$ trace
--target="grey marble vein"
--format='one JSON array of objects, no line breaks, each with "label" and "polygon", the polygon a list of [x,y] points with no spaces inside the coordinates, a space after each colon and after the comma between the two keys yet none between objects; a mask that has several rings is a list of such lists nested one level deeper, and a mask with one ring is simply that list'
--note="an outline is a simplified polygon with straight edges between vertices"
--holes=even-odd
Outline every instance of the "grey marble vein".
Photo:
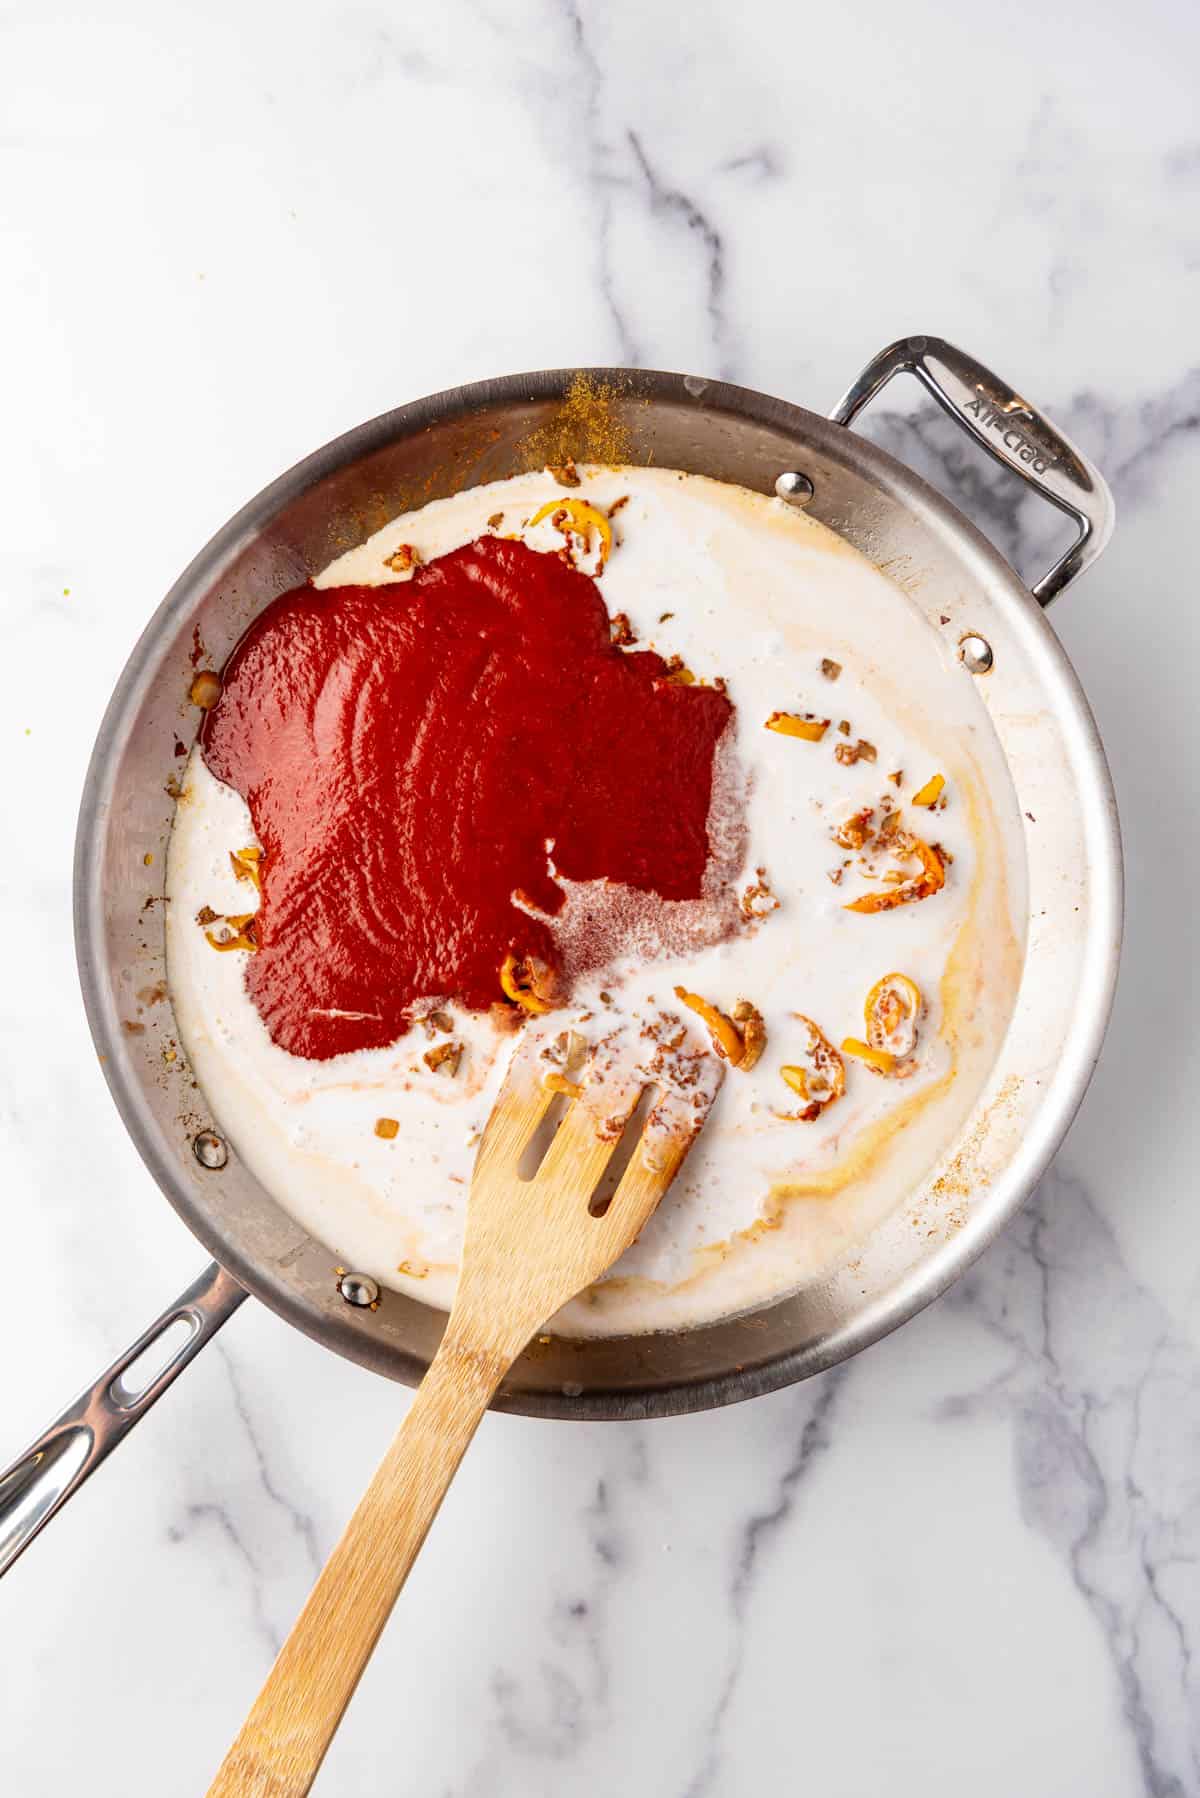
[{"label": "grey marble vein", "polygon": [[773,1539],[790,1525],[801,1485],[832,1443],[834,1411],[850,1369],[845,1364],[809,1382],[797,1395],[794,1407],[799,1424],[794,1447],[769,1502],[741,1523],[729,1591],[731,1622],[727,1667],[719,1692],[704,1725],[703,1753],[699,1766],[682,1789],[680,1798],[702,1798],[714,1788],[722,1765],[724,1729],[741,1676],[748,1615],[757,1578]]},{"label": "grey marble vein", "polygon": [[558,1763],[572,1757],[608,1716],[612,1649],[608,1641],[610,1601],[619,1582],[630,1574],[634,1545],[627,1498],[647,1483],[648,1471],[646,1448],[639,1429],[628,1427],[611,1471],[599,1478],[579,1520],[586,1553],[569,1591],[557,1596],[545,1623],[546,1654],[537,1661],[536,1678],[522,1680],[504,1668],[496,1669],[491,1682],[496,1728],[505,1745],[523,1755]]},{"label": "grey marble vein", "polygon": [[272,1659],[277,1655],[284,1639],[283,1633],[276,1628],[267,1612],[265,1597],[265,1578],[262,1568],[235,1522],[228,1506],[219,1502],[194,1500],[186,1503],[183,1513],[186,1522],[171,1523],[167,1530],[167,1540],[174,1545],[182,1544],[205,1526],[212,1526],[233,1551],[247,1571],[251,1614],[256,1633],[261,1637]]},{"label": "grey marble vein", "polygon": [[717,374],[724,377],[730,373],[729,328],[726,306],[726,250],[722,235],[708,214],[693,197],[665,180],[652,162],[639,133],[629,128],[627,138],[643,186],[652,217],[671,230],[697,242],[700,248],[704,304],[713,346]]},{"label": "grey marble vein", "polygon": [[[1020,572],[1031,577],[1043,570],[1074,535],[1074,526],[1010,471],[982,452],[933,402],[922,401],[909,414],[889,407],[863,414],[863,432],[941,489],[976,523]],[[1125,403],[1106,402],[1093,392],[1076,393],[1060,405],[1044,395],[1048,415],[1101,467],[1121,510],[1138,508],[1154,490],[1168,457],[1197,441],[1200,430],[1200,369],[1192,368],[1156,393]]]},{"label": "grey marble vein", "polygon": [[1153,494],[1166,457],[1200,439],[1200,367],[1192,366],[1173,384],[1135,403],[1118,407],[1105,404],[1092,393],[1077,398],[1068,409],[1069,431],[1096,441],[1095,458],[1100,461],[1119,501],[1129,505],[1143,505]]},{"label": "grey marble vein", "polygon": [[785,165],[783,157],[777,147],[771,144],[762,144],[753,149],[729,158],[719,165],[721,172],[744,175],[757,184],[777,179],[784,173]]},{"label": "grey marble vein", "polygon": [[225,1342],[218,1342],[217,1346],[226,1367],[236,1412],[243,1428],[254,1459],[261,1485],[271,1503],[282,1511],[292,1530],[299,1538],[313,1576],[320,1572],[324,1559],[317,1538],[315,1525],[311,1517],[290,1499],[271,1474],[264,1447],[251,1415],[234,1354]]},{"label": "grey marble vein", "polygon": [[[648,217],[662,251],[654,285],[659,294],[668,290],[669,270],[676,273],[679,304],[702,305],[716,374],[728,376],[734,363],[726,288],[727,247],[721,230],[700,200],[666,177],[647,143],[647,132],[617,110],[623,89],[618,74],[601,54],[579,0],[562,0],[562,14],[567,26],[570,92],[577,102],[570,110],[565,142],[569,154],[577,136],[582,146],[582,171],[589,209],[594,219],[596,283],[613,328],[622,362],[637,367],[651,354],[670,367],[676,359],[656,346],[652,352],[633,322],[637,308],[624,302],[625,291],[637,291],[639,273],[619,251],[617,239],[619,208],[639,208]],[[779,171],[779,154],[763,145],[718,165],[725,172],[742,172],[755,182],[769,179]]]},{"label": "grey marble vein", "polygon": [[[247,1504],[239,1517],[242,1496],[210,1496],[222,1482],[198,1481],[190,1489],[205,1496],[188,1497],[167,1531],[167,1540],[176,1545],[189,1541],[200,1529],[215,1529],[235,1554],[246,1576],[241,1582],[256,1632],[274,1658],[289,1627],[291,1611],[324,1561],[311,1517],[289,1498],[270,1468],[261,1434],[255,1424],[234,1355],[227,1343],[218,1341],[209,1352],[225,1367],[233,1410],[241,1429],[253,1474],[246,1491],[260,1490],[271,1510],[267,1514]],[[299,1585],[290,1577],[288,1535],[299,1543],[303,1564]],[[222,1469],[227,1480],[237,1458],[226,1450]],[[270,1513],[286,1519],[287,1536],[280,1531]]]},{"label": "grey marble vein", "polygon": [[1034,1201],[946,1302],[979,1320],[1012,1353],[1008,1371],[984,1390],[946,1401],[948,1419],[1000,1405],[1013,1419],[1015,1479],[1027,1523],[1052,1544],[1104,1639],[1148,1798],[1181,1798],[1200,1791],[1200,1688],[1193,1662],[1200,1621],[1200,1354],[1125,1266],[1111,1230],[1080,1183],[1059,1169],[1047,1177]]},{"label": "grey marble vein", "polygon": [[613,327],[618,348],[617,360],[635,366],[642,359],[627,313],[619,299],[613,263],[614,179],[610,170],[611,150],[602,128],[602,102],[606,75],[586,29],[579,0],[562,0],[568,31],[573,88],[583,96],[578,115],[584,147],[584,172],[596,221],[596,243],[595,262],[597,283]]}]

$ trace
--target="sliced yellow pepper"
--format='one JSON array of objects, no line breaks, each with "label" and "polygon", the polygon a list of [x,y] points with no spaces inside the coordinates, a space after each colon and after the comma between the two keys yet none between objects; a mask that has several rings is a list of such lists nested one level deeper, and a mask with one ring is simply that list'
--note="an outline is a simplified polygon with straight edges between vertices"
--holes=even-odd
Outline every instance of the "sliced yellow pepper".
[{"label": "sliced yellow pepper", "polygon": [[861,1060],[876,1072],[888,1076],[894,1071],[897,1058],[888,1051],[875,1048],[857,1038],[847,1037],[842,1041],[841,1048],[843,1054],[848,1054]]},{"label": "sliced yellow pepper", "polygon": [[845,1068],[841,1056],[815,1022],[804,1014],[795,1013],[796,1020],[805,1025],[809,1033],[809,1053],[813,1073],[822,1076],[827,1088],[814,1097],[811,1093],[808,1070],[801,1065],[789,1064],[780,1067],[780,1074],[786,1084],[803,1099],[810,1101],[802,1112],[779,1114],[791,1121],[815,1121],[822,1111],[842,1096],[845,1090]]},{"label": "sliced yellow pepper", "polygon": [[562,1094],[572,1099],[577,1099],[582,1096],[583,1086],[559,1073],[551,1072],[546,1075],[543,1080],[543,1087],[547,1090],[558,1094]]},{"label": "sliced yellow pepper", "polygon": [[830,719],[807,718],[796,714],[775,710],[765,722],[765,728],[778,733],[808,741],[820,742],[829,728]]},{"label": "sliced yellow pepper", "polygon": [[229,852],[231,866],[237,879],[248,881],[254,885],[257,890],[261,891],[261,872],[259,866],[263,851],[257,846],[250,846],[242,850]]},{"label": "sliced yellow pepper", "polygon": [[532,1014],[542,1014],[553,1010],[552,1004],[538,994],[534,984],[542,964],[536,964],[530,956],[519,958],[510,951],[501,967],[499,977],[502,990],[509,999]]},{"label": "sliced yellow pepper", "polygon": [[529,520],[526,528],[532,528],[548,517],[564,511],[571,520],[575,531],[587,542],[591,531],[595,530],[601,540],[596,572],[601,573],[613,548],[613,532],[608,518],[594,506],[584,500],[568,497],[558,497],[541,506]]},{"label": "sliced yellow pepper", "polygon": [[701,996],[687,991],[681,986],[676,986],[674,990],[676,998],[699,1016],[708,1028],[716,1049],[735,1067],[740,1065],[745,1055],[745,1047],[741,1035],[731,1019]]},{"label": "sliced yellow pepper", "polygon": [[911,803],[914,807],[931,808],[936,805],[945,787],[945,777],[937,772],[912,796]]},{"label": "sliced yellow pepper", "polygon": [[236,950],[256,951],[259,946],[252,932],[252,925],[255,913],[226,916],[222,921],[230,927],[235,934],[227,938],[217,938],[210,929],[205,929],[206,940],[212,947],[220,952]]},{"label": "sliced yellow pepper", "polygon": [[[876,1050],[888,1049],[894,1055],[904,1056],[912,1053],[916,1045],[917,1025],[924,1003],[919,987],[906,975],[894,972],[884,976],[871,988],[864,1005],[864,1015],[868,1041]],[[903,1032],[903,1046],[897,1046],[901,1039]]]},{"label": "sliced yellow pepper", "polygon": [[912,879],[876,892],[869,893],[846,905],[843,909],[866,914],[877,913],[932,896],[942,889],[945,883],[945,866],[939,851],[907,832],[895,832],[893,853],[904,859],[918,859],[922,865],[922,872]]}]

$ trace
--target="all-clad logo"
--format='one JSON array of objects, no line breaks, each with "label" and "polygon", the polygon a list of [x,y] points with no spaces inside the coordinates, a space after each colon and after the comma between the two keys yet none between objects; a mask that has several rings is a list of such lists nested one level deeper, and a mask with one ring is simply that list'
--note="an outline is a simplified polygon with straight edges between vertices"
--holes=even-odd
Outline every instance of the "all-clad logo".
[{"label": "all-clad logo", "polygon": [[1016,460],[1029,466],[1034,473],[1043,474],[1057,459],[1048,455],[1043,448],[1030,441],[1013,423],[1011,415],[977,390],[976,397],[964,405],[964,411],[977,417],[983,426],[994,429],[1002,436],[1005,445]]}]

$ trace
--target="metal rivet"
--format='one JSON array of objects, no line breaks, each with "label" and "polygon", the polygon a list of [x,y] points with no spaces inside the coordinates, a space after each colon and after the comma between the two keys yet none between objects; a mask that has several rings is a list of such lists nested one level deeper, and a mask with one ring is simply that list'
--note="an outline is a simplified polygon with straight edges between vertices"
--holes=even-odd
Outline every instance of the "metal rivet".
[{"label": "metal rivet", "polygon": [[991,670],[994,660],[992,648],[983,637],[974,633],[968,633],[961,638],[959,644],[959,658],[971,674],[984,674]]},{"label": "metal rivet", "polygon": [[372,1277],[347,1271],[338,1281],[338,1290],[345,1301],[354,1306],[364,1308],[372,1306],[378,1302],[380,1295],[379,1285]]},{"label": "metal rivet", "polygon": [[795,471],[785,471],[778,476],[775,485],[776,495],[789,504],[800,507],[806,506],[814,497],[814,488],[810,479],[802,473]]},{"label": "metal rivet", "polygon": [[193,1140],[193,1151],[197,1160],[203,1168],[210,1170],[219,1170],[226,1165],[228,1158],[228,1149],[222,1138],[212,1131],[201,1131]]}]

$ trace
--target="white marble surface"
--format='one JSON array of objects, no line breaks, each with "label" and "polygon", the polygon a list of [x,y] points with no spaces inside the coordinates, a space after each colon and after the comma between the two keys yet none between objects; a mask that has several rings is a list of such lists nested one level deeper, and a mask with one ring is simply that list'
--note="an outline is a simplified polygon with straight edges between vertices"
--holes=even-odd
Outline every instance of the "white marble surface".
[{"label": "white marble surface", "polygon": [[[1200,471],[1200,119],[1196,112],[1197,12],[1187,3],[850,6],[451,3],[83,4],[11,0],[0,9],[0,316],[4,345],[0,572],[5,638],[3,1214],[8,1267],[0,1326],[2,1458],[18,1449],[204,1261],[139,1164],[109,1103],[81,1015],[70,944],[69,873],[76,800],[95,725],[132,639],[182,564],[244,498],[318,442],[404,398],[491,372],[618,359],[721,374],[825,409],[873,350],[906,330],[940,331],[1024,386],[1095,454],[1116,488],[1119,530],[1105,559],[1054,612],[1109,744],[1127,837],[1130,931],[1115,1022],[1093,1090],[1044,1190],[958,1289],[887,1343],[820,1381],[718,1414],[623,1428],[488,1418],[327,1762],[321,1793],[722,1798],[753,1791],[1108,1798],[1200,1794],[1200,1118],[1192,913],[1198,888],[1195,497]],[[16,1798],[199,1794],[408,1397],[330,1356],[250,1304],[0,1586],[0,1789]],[[930,460],[1029,575],[1046,561],[1047,519],[924,414],[901,386],[871,427],[905,453]]]}]

